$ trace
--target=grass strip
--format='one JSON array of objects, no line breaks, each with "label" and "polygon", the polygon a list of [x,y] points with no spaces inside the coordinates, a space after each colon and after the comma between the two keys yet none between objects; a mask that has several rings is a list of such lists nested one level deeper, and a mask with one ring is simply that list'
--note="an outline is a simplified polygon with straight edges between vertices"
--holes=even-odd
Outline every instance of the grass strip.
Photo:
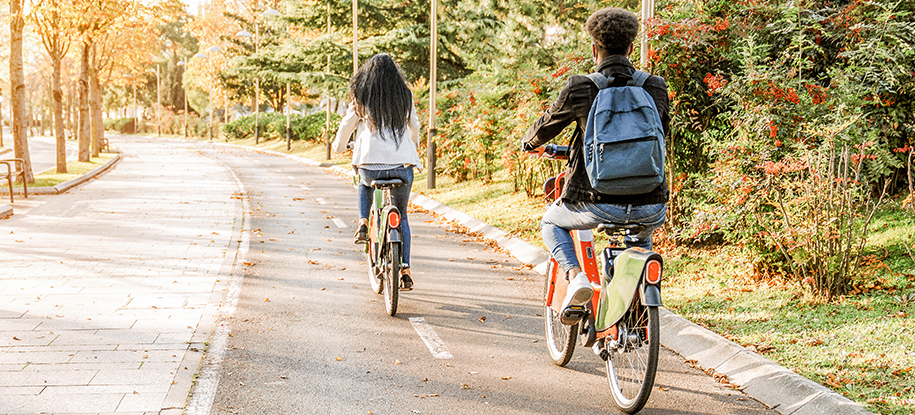
[{"label": "grass strip", "polygon": [[34,184],[29,184],[29,188],[48,187],[52,187],[65,182],[76,178],[94,169],[103,165],[116,155],[112,153],[101,153],[98,157],[92,158],[87,162],[72,161],[67,163],[67,173],[57,173],[55,168],[49,169],[36,175]]}]

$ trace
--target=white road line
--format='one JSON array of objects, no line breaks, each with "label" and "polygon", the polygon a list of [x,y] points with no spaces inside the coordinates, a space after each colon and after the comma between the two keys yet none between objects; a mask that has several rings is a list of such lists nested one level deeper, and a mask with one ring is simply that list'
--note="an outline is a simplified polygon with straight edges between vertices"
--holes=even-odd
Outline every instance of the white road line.
[{"label": "white road line", "polygon": [[345,228],[348,226],[339,218],[332,218],[332,220],[337,227],[340,228]]},{"label": "white road line", "polygon": [[[248,198],[242,198],[242,215],[240,229],[240,238],[231,275],[222,304],[219,310],[221,316],[211,334],[208,346],[190,400],[184,414],[193,415],[206,415],[210,414],[220,379],[220,366],[224,359],[226,352],[227,339],[231,331],[231,324],[229,319],[236,310],[240,294],[243,275],[237,265],[245,260],[250,244],[250,233],[246,228],[248,224],[243,212],[251,211]],[[245,187],[232,169],[222,161],[215,159],[228,170],[236,184],[241,195],[246,193]]]},{"label": "white road line", "polygon": [[321,205],[326,205],[327,203],[325,199],[323,198],[316,198],[316,201]]},{"label": "white road line", "polygon": [[300,185],[299,187],[306,191],[311,190],[311,188],[307,186],[303,185]]},{"label": "white road line", "polygon": [[411,317],[409,320],[434,357],[440,359],[452,359],[453,355],[448,350],[444,343],[437,335],[431,326],[425,323],[424,317]]}]

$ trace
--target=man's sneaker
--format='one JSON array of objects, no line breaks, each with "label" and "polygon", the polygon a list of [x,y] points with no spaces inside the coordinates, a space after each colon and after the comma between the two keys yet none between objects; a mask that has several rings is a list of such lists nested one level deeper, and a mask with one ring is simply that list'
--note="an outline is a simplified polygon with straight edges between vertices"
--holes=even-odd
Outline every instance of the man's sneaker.
[{"label": "man's sneaker", "polygon": [[363,224],[359,226],[359,227],[354,237],[354,244],[364,244],[368,242],[368,230],[367,225]]},{"label": "man's sneaker", "polygon": [[577,323],[588,312],[584,306],[591,300],[593,294],[593,290],[590,282],[585,272],[581,272],[571,280],[568,286],[566,295],[562,304],[562,312],[560,318],[561,324],[571,325]]}]

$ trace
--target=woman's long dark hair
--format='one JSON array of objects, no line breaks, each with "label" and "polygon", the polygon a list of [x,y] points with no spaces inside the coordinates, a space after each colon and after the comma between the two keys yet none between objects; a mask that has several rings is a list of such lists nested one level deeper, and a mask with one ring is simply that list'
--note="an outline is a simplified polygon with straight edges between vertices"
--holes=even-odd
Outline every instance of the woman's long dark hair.
[{"label": "woman's long dark hair", "polygon": [[400,68],[389,55],[382,53],[374,56],[362,65],[353,76],[349,85],[349,96],[355,106],[356,113],[367,122],[372,131],[377,131],[382,139],[387,140],[389,135],[399,145],[404,130],[412,107],[412,94],[404,80],[404,76]]}]

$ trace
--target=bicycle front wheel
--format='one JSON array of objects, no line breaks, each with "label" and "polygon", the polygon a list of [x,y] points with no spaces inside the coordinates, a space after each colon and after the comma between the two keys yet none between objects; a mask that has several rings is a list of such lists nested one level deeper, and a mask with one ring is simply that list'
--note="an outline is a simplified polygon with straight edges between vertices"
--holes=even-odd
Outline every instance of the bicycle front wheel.
[{"label": "bicycle front wheel", "polygon": [[618,324],[619,340],[616,345],[608,339],[606,340],[613,345],[608,347],[607,374],[611,390],[615,403],[622,411],[630,414],[638,412],[646,403],[653,387],[659,355],[660,322],[657,306],[644,306],[636,299],[627,314]]},{"label": "bicycle front wheel", "polygon": [[399,243],[388,243],[385,255],[383,277],[383,291],[386,311],[391,316],[395,316],[397,309],[400,283],[401,255],[401,247]]},{"label": "bicycle front wheel", "polygon": [[554,261],[550,261],[546,274],[546,284],[544,294],[544,302],[543,313],[545,328],[545,334],[548,351],[551,358],[556,365],[560,366],[564,366],[569,362],[573,355],[576,343],[576,336],[578,332],[578,324],[571,325],[565,325],[560,322],[560,313],[555,312],[548,303],[547,295],[549,295],[554,278],[561,278],[561,275],[557,276],[557,269]]}]

